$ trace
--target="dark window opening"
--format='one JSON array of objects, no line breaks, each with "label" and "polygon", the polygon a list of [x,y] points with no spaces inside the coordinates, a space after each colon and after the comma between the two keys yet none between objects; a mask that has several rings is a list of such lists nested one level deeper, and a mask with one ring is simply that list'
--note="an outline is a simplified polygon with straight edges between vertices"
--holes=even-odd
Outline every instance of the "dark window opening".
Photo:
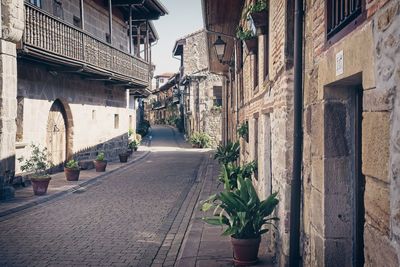
[{"label": "dark window opening", "polygon": [[357,18],[362,12],[362,0],[327,0],[327,14],[326,19],[327,17],[327,38],[328,40],[340,31],[351,22]]},{"label": "dark window opening", "polygon": [[73,18],[73,22],[74,26],[82,28],[81,19],[81,18],[74,15]]},{"label": "dark window opening", "polygon": [[213,89],[213,104],[214,106],[218,106],[218,107],[222,106],[222,86],[214,86]]},{"label": "dark window opening", "polygon": [[57,17],[62,18],[60,19],[64,19],[64,16],[62,4],[61,0],[54,0],[53,3],[53,14]]},{"label": "dark window opening", "polygon": [[104,34],[106,35],[106,41],[107,43],[111,43],[111,35],[108,33]]},{"label": "dark window opening", "polygon": [[40,0],[29,0],[30,3],[40,8],[42,7],[42,1]]},{"label": "dark window opening", "polygon": [[257,89],[258,85],[258,80],[259,76],[258,74],[259,70],[258,65],[259,60],[258,59],[258,55],[256,52],[254,55],[254,61],[253,72],[254,86],[254,90]]}]

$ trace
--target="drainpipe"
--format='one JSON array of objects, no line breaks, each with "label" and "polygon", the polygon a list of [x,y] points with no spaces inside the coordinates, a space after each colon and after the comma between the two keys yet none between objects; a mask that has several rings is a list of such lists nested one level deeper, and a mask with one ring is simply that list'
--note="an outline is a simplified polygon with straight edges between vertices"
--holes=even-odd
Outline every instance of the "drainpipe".
[{"label": "drainpipe", "polygon": [[295,10],[294,33],[294,113],[293,156],[293,170],[291,184],[291,194],[290,217],[290,239],[289,262],[289,266],[296,267],[300,265],[300,221],[301,195],[302,161],[302,150],[303,134],[302,130],[303,92],[302,88],[303,84],[302,56],[303,38],[303,0],[295,0]]}]

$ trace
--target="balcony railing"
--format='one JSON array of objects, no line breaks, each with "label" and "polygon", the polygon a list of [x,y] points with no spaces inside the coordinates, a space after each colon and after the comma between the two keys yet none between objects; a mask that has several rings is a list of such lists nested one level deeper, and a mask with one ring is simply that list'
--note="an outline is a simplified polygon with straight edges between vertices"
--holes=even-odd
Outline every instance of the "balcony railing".
[{"label": "balcony railing", "polygon": [[23,40],[24,46],[32,47],[49,54],[85,64],[93,68],[106,71],[116,75],[124,76],[128,80],[133,80],[144,85],[148,85],[149,77],[149,65],[145,61],[113,47],[109,44],[100,40],[88,33],[65,22],[30,4],[25,3],[26,25]]}]

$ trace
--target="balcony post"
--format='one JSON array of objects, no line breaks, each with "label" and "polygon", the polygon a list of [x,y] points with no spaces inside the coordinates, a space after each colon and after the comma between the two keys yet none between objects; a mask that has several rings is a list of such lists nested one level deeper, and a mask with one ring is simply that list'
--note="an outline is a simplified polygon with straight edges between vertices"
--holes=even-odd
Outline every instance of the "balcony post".
[{"label": "balcony post", "polygon": [[132,27],[132,5],[130,5],[129,16],[129,49],[131,56],[133,53],[133,44]]},{"label": "balcony post", "polygon": [[148,21],[146,21],[146,29],[145,44],[145,51],[144,55],[145,57],[145,61],[148,62],[149,56],[148,52],[149,44],[149,32]]},{"label": "balcony post", "polygon": [[112,16],[112,0],[108,0],[109,8],[109,28],[110,40],[110,44],[112,44],[112,19],[113,21]]},{"label": "balcony post", "polygon": [[81,29],[84,30],[84,5],[83,0],[80,0],[80,13],[81,25]]},{"label": "balcony post", "polygon": [[140,57],[140,50],[141,34],[141,24],[139,23],[137,27],[137,45],[136,56]]}]

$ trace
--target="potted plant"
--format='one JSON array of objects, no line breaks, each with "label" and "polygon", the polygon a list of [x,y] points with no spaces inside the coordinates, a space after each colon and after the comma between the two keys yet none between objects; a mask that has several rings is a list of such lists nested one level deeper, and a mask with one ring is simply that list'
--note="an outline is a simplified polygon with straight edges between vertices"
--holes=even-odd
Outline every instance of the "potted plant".
[{"label": "potted plant", "polygon": [[94,159],[94,161],[96,172],[105,172],[105,171],[107,164],[107,160],[105,160],[105,156],[104,152],[100,152],[97,156],[95,161]]},{"label": "potted plant", "polygon": [[135,151],[139,150],[138,149],[139,143],[140,142],[136,140],[132,140],[129,144],[129,146],[128,144],[129,149],[133,149]]},{"label": "potted plant", "polygon": [[52,166],[48,159],[48,155],[46,147],[42,149],[37,145],[31,144],[31,155],[27,160],[22,157],[18,158],[18,161],[22,163],[21,167],[20,167],[23,172],[27,172],[30,180],[32,184],[34,195],[46,195],[48,186],[51,179],[50,175],[47,173],[47,169]]},{"label": "potted plant", "polygon": [[243,27],[239,27],[237,28],[236,37],[239,39],[245,42],[246,46],[250,53],[254,53],[257,49],[258,45],[258,40],[256,36],[254,35],[253,31],[249,30],[244,30]]},{"label": "potted plant", "polygon": [[64,172],[67,180],[70,181],[78,181],[80,173],[80,167],[77,160],[72,159],[68,161],[64,167]]},{"label": "potted plant", "polygon": [[222,145],[219,145],[213,159],[217,159],[219,163],[225,165],[229,163],[234,162],[239,158],[240,151],[240,147],[239,142],[232,143],[234,142],[229,141],[226,146]]},{"label": "potted plant", "polygon": [[192,145],[192,147],[197,148],[205,148],[210,147],[211,143],[211,138],[207,133],[201,132],[194,132],[190,137],[190,139],[189,140]]},{"label": "potted plant", "polygon": [[212,216],[203,218],[204,222],[214,225],[225,226],[226,228],[221,235],[230,235],[233,251],[234,261],[236,265],[252,265],[258,261],[258,253],[261,237],[261,235],[269,231],[269,229],[263,227],[266,225],[273,225],[272,221],[279,219],[275,217],[270,217],[279,201],[276,197],[277,193],[274,193],[265,200],[261,201],[258,196],[250,179],[239,176],[237,180],[238,185],[236,189],[232,190],[226,187],[221,193],[212,196],[202,203],[202,210],[207,211],[214,207],[214,211]]},{"label": "potted plant", "polygon": [[127,152],[123,152],[119,154],[119,159],[121,163],[126,163],[129,156],[129,153]]},{"label": "potted plant", "polygon": [[248,130],[249,132],[248,126],[248,122],[246,121],[247,122],[243,122],[237,130],[238,135],[242,138],[246,140],[247,143],[248,141]]},{"label": "potted plant", "polygon": [[247,11],[247,18],[254,26],[257,29],[257,33],[264,33],[268,25],[267,10],[268,7],[266,1],[262,0],[258,1],[252,5],[250,5]]}]

